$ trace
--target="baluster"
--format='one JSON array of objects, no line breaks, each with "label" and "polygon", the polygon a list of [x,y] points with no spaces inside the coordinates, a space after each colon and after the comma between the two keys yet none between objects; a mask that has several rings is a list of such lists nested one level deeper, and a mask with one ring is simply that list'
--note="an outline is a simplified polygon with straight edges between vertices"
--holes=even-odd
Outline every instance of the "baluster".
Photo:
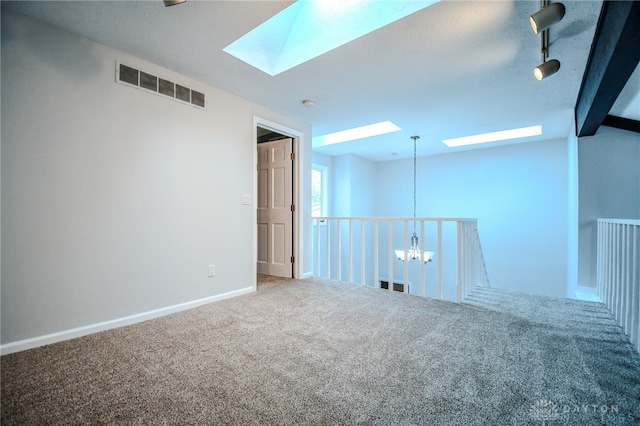
[{"label": "baluster", "polygon": [[380,288],[379,273],[379,233],[378,235],[379,229],[378,224],[379,224],[378,220],[374,220],[373,224],[374,226],[374,254],[373,258],[374,262],[374,288]]},{"label": "baluster", "polygon": [[393,221],[389,219],[388,228],[388,280],[389,290],[392,290],[394,277],[393,276],[393,260],[394,256],[393,245]]},{"label": "baluster", "polygon": [[601,250],[602,246],[602,237],[601,224],[599,220],[597,221],[596,230],[597,235],[596,240],[596,292],[602,301],[601,283],[602,263],[602,254]]},{"label": "baluster", "polygon": [[365,284],[365,261],[366,257],[365,248],[365,221],[363,218],[360,223],[361,245],[360,243],[361,258],[360,279],[360,283],[363,287]]},{"label": "baluster", "polygon": [[341,269],[342,263],[342,250],[341,227],[341,221],[340,217],[337,221],[337,250],[338,254],[337,259],[337,278],[338,282],[342,282],[342,273]]},{"label": "baluster", "polygon": [[622,280],[621,303],[621,325],[626,335],[628,335],[630,318],[629,301],[630,300],[629,293],[630,286],[629,265],[629,257],[630,235],[629,233],[630,225],[624,224],[622,227],[623,236],[622,257]]},{"label": "baluster", "polygon": [[320,277],[320,220],[316,218],[315,222],[316,226],[315,227],[315,233],[316,239],[315,243],[316,247],[315,254],[315,263],[316,267],[314,268],[315,274],[316,277]]},{"label": "baluster", "polygon": [[443,266],[442,263],[443,259],[442,232],[442,221],[438,219],[437,224],[437,237],[438,269],[437,273],[438,277],[438,299],[442,300],[442,280],[443,276],[442,271]]},{"label": "baluster", "polygon": [[331,241],[330,234],[331,222],[328,218],[327,220],[326,229],[326,260],[327,280],[331,280]]},{"label": "baluster", "polygon": [[352,229],[353,219],[349,219],[349,228],[348,226],[349,234],[349,245],[348,243],[349,251],[349,255],[348,276],[348,280],[349,284],[353,284],[353,233]]},{"label": "baluster", "polygon": [[456,293],[456,299],[459,304],[461,300],[461,281],[462,277],[461,258],[461,230],[462,226],[460,221],[456,222],[457,233],[456,237],[457,245],[457,258]]},{"label": "baluster", "polygon": [[420,294],[422,297],[426,297],[425,292],[425,265],[424,261],[425,251],[425,239],[426,241],[425,231],[424,220],[420,220],[420,249],[423,257],[420,260]]},{"label": "baluster", "polygon": [[640,231],[639,233],[640,224],[634,226],[633,237],[632,262],[632,287],[634,291],[633,300],[634,308],[633,306],[634,318],[632,322],[635,332],[631,334],[635,337],[635,347],[640,353],[640,269],[640,248],[638,245],[640,238]]},{"label": "baluster", "polygon": [[613,311],[611,303],[613,290],[613,266],[612,268],[614,251],[613,249],[614,245],[613,237],[614,239],[613,226],[611,223],[607,223],[607,264],[606,273],[607,271],[606,280],[607,288],[606,303],[610,310]]},{"label": "baluster", "polygon": [[403,281],[404,279],[403,293],[407,293],[409,284],[408,277],[408,266],[409,260],[408,251],[409,247],[408,244],[408,230],[409,222],[405,218],[404,223],[404,251],[403,274]]},{"label": "baluster", "polygon": [[614,316],[619,320],[621,313],[621,308],[620,301],[622,282],[622,269],[621,265],[622,259],[622,233],[621,226],[618,224],[615,225],[616,230],[615,253],[615,284],[614,307]]}]

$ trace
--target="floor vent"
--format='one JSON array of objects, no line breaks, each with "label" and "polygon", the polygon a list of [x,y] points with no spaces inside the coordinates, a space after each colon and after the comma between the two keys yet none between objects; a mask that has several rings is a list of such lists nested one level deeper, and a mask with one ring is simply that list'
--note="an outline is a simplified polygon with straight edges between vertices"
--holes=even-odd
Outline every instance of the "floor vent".
[{"label": "floor vent", "polygon": [[[393,290],[399,292],[404,292],[404,283],[393,282]],[[380,288],[389,290],[389,284],[388,280],[380,280]],[[409,288],[409,284],[407,287],[407,292]]]},{"label": "floor vent", "polygon": [[116,81],[123,84],[130,85],[180,101],[201,108],[205,109],[205,94],[146,72],[118,62],[116,69]]}]

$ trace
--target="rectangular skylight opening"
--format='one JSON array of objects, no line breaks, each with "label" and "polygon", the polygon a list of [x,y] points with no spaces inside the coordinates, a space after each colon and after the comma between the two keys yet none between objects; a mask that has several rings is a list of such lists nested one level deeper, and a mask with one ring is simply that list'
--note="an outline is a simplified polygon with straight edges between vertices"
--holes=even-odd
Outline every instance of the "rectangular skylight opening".
[{"label": "rectangular skylight opening", "polygon": [[272,76],[276,75],[314,58],[398,20],[438,2],[440,0],[414,0],[408,1],[386,0],[298,0],[274,16],[224,48],[223,51]]},{"label": "rectangular skylight opening", "polygon": [[487,143],[515,139],[537,136],[542,134],[542,125],[535,125],[537,126],[532,126],[500,131],[481,134],[457,138],[442,140],[443,143],[449,147],[457,147],[469,145]]},{"label": "rectangular skylight opening", "polygon": [[312,141],[312,147],[318,147],[340,143],[390,133],[401,130],[402,129],[390,121],[385,121],[345,130],[320,136],[314,137]]}]

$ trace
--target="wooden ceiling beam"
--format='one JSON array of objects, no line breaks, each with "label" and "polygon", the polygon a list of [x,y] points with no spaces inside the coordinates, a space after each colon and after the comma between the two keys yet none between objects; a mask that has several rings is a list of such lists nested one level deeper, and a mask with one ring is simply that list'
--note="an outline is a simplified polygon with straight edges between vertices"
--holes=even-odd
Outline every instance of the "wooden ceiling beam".
[{"label": "wooden ceiling beam", "polygon": [[617,116],[607,115],[603,121],[602,125],[606,126],[634,132],[640,133],[640,121]]},{"label": "wooden ceiling beam", "polygon": [[579,137],[593,135],[602,123],[631,75],[640,61],[640,2],[634,1],[609,1],[605,0],[602,8],[582,83],[575,107],[577,133]]}]

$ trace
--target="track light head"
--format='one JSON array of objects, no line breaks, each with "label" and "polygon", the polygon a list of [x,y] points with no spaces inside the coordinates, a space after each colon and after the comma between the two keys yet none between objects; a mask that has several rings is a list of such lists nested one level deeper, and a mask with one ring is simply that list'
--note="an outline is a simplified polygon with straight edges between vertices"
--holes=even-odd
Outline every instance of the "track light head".
[{"label": "track light head", "polygon": [[565,6],[561,3],[553,3],[544,7],[540,10],[530,16],[530,22],[534,33],[538,34],[561,20],[564,16],[565,12]]},{"label": "track light head", "polygon": [[557,72],[560,68],[560,63],[557,59],[553,59],[546,61],[534,68],[533,73],[537,80],[542,80],[547,77]]},{"label": "track light head", "polygon": [[164,0],[164,5],[167,7],[177,5],[186,2],[186,0]]}]

